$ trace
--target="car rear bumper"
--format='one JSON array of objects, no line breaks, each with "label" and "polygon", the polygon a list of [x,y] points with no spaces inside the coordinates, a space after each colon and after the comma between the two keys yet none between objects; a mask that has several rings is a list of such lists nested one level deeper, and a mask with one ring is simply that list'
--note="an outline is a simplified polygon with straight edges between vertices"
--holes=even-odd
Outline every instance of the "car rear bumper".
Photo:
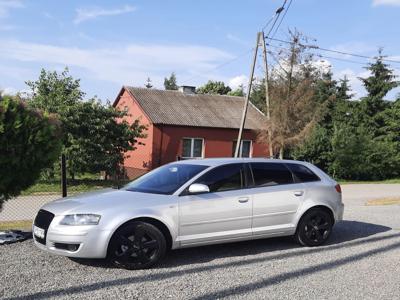
[{"label": "car rear bumper", "polygon": [[336,214],[336,220],[335,220],[336,222],[341,221],[343,220],[344,208],[344,204],[342,203],[341,202],[338,206]]},{"label": "car rear bumper", "polygon": [[53,254],[79,258],[105,258],[107,255],[108,242],[111,235],[111,231],[98,229],[95,224],[94,226],[61,226],[49,227],[45,240],[40,241],[34,234],[33,239],[36,246],[42,250],[49,252]]}]

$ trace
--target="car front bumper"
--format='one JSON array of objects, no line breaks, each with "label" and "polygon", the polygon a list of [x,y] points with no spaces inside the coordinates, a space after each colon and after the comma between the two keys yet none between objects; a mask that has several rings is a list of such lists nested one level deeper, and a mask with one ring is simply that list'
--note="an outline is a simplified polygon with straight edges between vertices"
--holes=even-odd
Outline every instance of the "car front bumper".
[{"label": "car front bumper", "polygon": [[[37,247],[53,254],[79,258],[106,258],[108,245],[112,232],[109,230],[102,230],[96,225],[77,226],[57,225],[56,217],[48,228],[45,240],[41,242],[34,234],[33,236],[34,242]],[[68,249],[70,244],[72,249]]]}]

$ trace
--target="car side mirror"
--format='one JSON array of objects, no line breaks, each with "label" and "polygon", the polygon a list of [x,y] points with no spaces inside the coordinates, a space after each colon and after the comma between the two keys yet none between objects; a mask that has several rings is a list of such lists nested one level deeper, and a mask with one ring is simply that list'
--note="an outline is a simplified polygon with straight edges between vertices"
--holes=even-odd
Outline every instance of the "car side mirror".
[{"label": "car side mirror", "polygon": [[208,186],[203,184],[195,183],[190,185],[188,190],[189,194],[195,194],[206,193],[210,192],[210,190]]}]

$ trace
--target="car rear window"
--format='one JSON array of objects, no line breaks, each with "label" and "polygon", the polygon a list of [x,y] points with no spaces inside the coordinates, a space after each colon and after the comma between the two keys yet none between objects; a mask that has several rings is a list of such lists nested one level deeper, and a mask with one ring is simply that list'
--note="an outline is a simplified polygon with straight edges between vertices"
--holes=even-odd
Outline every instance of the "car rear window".
[{"label": "car rear window", "polygon": [[294,182],[291,172],[284,165],[280,163],[250,163],[254,180],[254,187],[261,187],[278,185],[285,184],[290,184]]},{"label": "car rear window", "polygon": [[310,169],[303,165],[297,164],[286,164],[287,166],[292,172],[299,181],[304,182],[320,181],[320,178],[313,172]]}]

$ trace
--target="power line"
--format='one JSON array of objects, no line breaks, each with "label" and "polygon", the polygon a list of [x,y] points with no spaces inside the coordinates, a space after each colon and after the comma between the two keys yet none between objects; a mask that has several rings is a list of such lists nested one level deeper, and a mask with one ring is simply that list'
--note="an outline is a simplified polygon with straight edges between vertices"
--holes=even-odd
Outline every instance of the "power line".
[{"label": "power line", "polygon": [[[310,52],[308,53],[313,54],[321,58],[331,59],[341,61],[357,64],[363,65],[365,66],[368,64],[365,62],[356,61],[342,58],[341,58],[324,55],[323,55],[319,53]],[[268,43],[268,46],[279,49],[290,51],[290,50],[291,49],[280,46],[275,45]],[[312,50],[314,50],[313,48]]]},{"label": "power line", "polygon": [[[306,48],[319,50],[329,52],[356,57],[373,60],[377,58],[375,57],[374,57],[358,54],[347,52],[335,50],[333,50],[317,46],[318,45],[309,45],[305,44],[297,43],[299,45]],[[292,45],[296,43],[289,41],[273,38],[270,38],[266,36],[267,39],[287,44],[291,44]],[[382,58],[382,61],[397,63],[400,63],[400,61],[391,59]]]},{"label": "power line", "polygon": [[[275,17],[276,17],[271,27],[266,36],[268,37],[274,28],[275,25],[279,18],[279,17],[283,10],[285,10],[285,7],[287,0],[284,0],[284,1],[281,7],[278,8],[275,13]],[[267,28],[265,27],[261,30],[263,31]]]},{"label": "power line", "polygon": [[276,34],[278,30],[282,23],[282,22],[286,15],[292,3],[292,0],[290,0],[288,5],[284,12],[284,13],[279,23],[274,32],[275,33],[273,33],[271,38],[275,38],[274,37]]},{"label": "power line", "polygon": [[[262,31],[266,29],[270,23],[274,20],[274,23],[273,23],[269,32],[270,33],[273,29],[276,23],[279,18],[279,16],[282,12],[283,11],[287,1],[288,0],[284,0],[283,5],[278,8],[269,20],[264,26],[262,29]],[[208,72],[216,70],[221,68],[235,61],[248,54],[254,50],[254,48],[252,48],[237,56],[218,65],[208,70]],[[194,75],[182,81],[182,83],[185,83],[195,78],[200,77],[200,75]]]},{"label": "power line", "polygon": [[[208,72],[216,70],[221,68],[231,63],[236,61],[246,55],[247,55],[255,49],[253,48],[251,48],[235,57],[208,70]],[[186,79],[181,82],[184,83],[185,83],[193,79],[202,76],[200,75],[193,75],[193,76]]]}]

